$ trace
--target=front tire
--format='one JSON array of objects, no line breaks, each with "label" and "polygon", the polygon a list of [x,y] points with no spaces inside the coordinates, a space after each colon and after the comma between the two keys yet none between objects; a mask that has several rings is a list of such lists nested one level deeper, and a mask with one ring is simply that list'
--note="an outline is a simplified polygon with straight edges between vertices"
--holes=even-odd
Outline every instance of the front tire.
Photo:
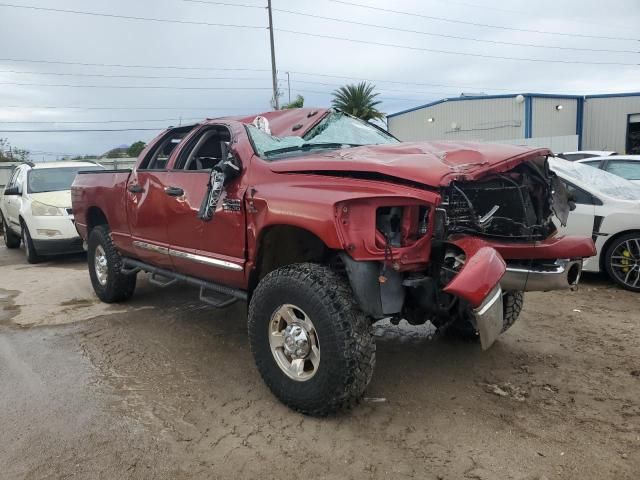
[{"label": "front tire", "polygon": [[106,303],[113,303],[127,300],[133,295],[136,284],[136,274],[123,274],[122,269],[122,258],[112,241],[109,229],[106,225],[99,225],[91,230],[88,241],[88,252],[87,256],[89,272],[94,291],[100,300]]},{"label": "front tire", "polygon": [[250,345],[258,369],[264,381],[278,399],[291,408],[307,415],[324,416],[356,404],[361,398],[372,376],[375,363],[375,344],[368,318],[358,309],[348,282],[326,266],[305,263],[286,266],[269,273],[258,285],[250,301],[248,326]]},{"label": "front tire", "polygon": [[22,226],[22,242],[24,246],[26,256],[28,263],[32,264],[36,264],[42,261],[42,258],[38,254],[33,243],[29,230],[26,224],[23,221]]},{"label": "front tire", "polygon": [[13,232],[9,227],[4,217],[0,214],[0,218],[2,219],[5,246],[9,249],[16,249],[20,247],[21,241],[21,237]]},{"label": "front tire", "polygon": [[640,292],[640,233],[630,233],[621,236],[614,240],[612,244],[608,247],[605,256],[604,263],[605,269],[608,275],[613,281],[624,289],[636,292]]}]

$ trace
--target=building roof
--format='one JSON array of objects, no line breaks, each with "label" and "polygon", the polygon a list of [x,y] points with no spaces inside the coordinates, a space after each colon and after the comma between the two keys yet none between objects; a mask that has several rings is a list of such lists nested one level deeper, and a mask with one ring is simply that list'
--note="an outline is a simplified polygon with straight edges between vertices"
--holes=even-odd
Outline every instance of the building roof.
[{"label": "building roof", "polygon": [[518,93],[491,95],[463,96],[445,98],[422,105],[387,115],[387,118],[390,118],[417,110],[448,102],[470,100],[485,100],[507,98],[514,98],[521,94],[523,97],[542,98],[562,98],[579,99],[600,98],[615,97],[640,96],[640,92],[630,92],[628,93],[617,93],[582,96],[584,95],[558,94],[530,93]]}]

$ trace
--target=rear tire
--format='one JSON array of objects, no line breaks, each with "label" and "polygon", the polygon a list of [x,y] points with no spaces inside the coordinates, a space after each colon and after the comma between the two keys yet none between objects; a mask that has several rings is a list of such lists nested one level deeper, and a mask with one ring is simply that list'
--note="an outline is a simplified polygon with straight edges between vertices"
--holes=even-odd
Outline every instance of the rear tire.
[{"label": "rear tire", "polygon": [[2,220],[4,241],[7,248],[10,249],[16,249],[20,247],[21,241],[21,236],[17,235],[10,229],[3,216],[0,214]]},{"label": "rear tire", "polygon": [[[330,269],[321,265],[306,263],[286,266],[271,272],[261,280],[252,297],[249,308],[248,330],[251,348],[258,369],[265,383],[282,403],[299,412],[315,416],[325,416],[358,403],[371,379],[375,363],[375,345],[369,320],[357,306],[348,282]],[[296,350],[300,338],[303,346],[310,345],[305,351]],[[293,325],[294,336],[286,332]],[[296,331],[297,327],[303,328],[304,332]],[[295,361],[301,368],[296,370]]]},{"label": "rear tire", "polygon": [[113,303],[127,300],[133,295],[136,284],[136,274],[122,274],[122,258],[112,241],[109,229],[106,225],[99,225],[91,230],[88,241],[88,252],[87,256],[89,272],[93,288],[99,299],[106,303]]},{"label": "rear tire", "polygon": [[25,249],[25,253],[28,263],[32,264],[36,264],[42,261],[42,258],[38,254],[34,246],[30,233],[26,224],[22,221],[22,242]]}]

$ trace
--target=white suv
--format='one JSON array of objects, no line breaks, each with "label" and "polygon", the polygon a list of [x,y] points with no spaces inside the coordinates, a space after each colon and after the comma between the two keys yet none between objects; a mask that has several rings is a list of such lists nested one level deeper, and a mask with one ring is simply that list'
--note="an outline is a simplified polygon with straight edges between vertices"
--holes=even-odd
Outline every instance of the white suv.
[{"label": "white suv", "polygon": [[78,171],[104,169],[100,165],[89,162],[66,162],[25,163],[16,167],[0,199],[0,219],[3,225],[6,248],[17,248],[23,243],[28,262],[33,263],[40,261],[42,256],[79,252],[83,252],[83,243],[76,230],[71,207],[71,193],[70,188]]}]

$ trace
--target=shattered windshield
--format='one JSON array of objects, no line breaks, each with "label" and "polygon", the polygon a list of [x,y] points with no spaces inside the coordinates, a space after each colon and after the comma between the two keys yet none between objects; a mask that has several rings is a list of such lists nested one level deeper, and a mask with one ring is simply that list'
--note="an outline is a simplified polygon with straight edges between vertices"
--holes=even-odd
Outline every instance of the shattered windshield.
[{"label": "shattered windshield", "polygon": [[570,181],[573,180],[582,184],[585,189],[601,193],[614,199],[623,200],[640,200],[640,187],[620,177],[591,166],[584,164],[571,162],[557,158],[549,158],[549,164],[551,169],[561,177]]},{"label": "shattered windshield", "polygon": [[279,137],[270,135],[252,125],[248,125],[247,129],[259,156],[270,159],[287,153],[325,149],[336,149],[375,144],[391,144],[400,143],[395,138],[388,134],[363,121],[340,112],[332,112],[322,120],[303,137],[293,136]]}]

